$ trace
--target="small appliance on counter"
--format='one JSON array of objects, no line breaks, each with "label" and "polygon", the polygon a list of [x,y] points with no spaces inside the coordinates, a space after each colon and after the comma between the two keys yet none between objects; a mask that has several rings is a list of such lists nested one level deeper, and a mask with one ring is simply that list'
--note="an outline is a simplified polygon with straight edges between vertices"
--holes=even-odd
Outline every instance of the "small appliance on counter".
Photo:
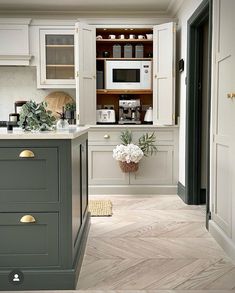
[{"label": "small appliance on counter", "polygon": [[140,99],[131,99],[126,97],[126,95],[121,95],[119,99],[119,119],[118,123],[121,124],[141,124],[140,117]]},{"label": "small appliance on counter", "polygon": [[153,111],[152,107],[149,107],[146,112],[144,118],[144,123],[148,124],[152,124],[153,120]]},{"label": "small appliance on counter", "polygon": [[115,116],[115,110],[113,109],[100,109],[96,111],[97,121],[98,124],[114,124],[116,123]]}]

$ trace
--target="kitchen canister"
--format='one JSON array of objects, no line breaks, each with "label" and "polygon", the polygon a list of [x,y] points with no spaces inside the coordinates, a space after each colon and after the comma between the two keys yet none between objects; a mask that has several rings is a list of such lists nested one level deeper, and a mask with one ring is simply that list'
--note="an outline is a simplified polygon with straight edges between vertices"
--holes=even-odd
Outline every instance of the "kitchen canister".
[{"label": "kitchen canister", "polygon": [[135,58],[143,58],[144,56],[144,46],[141,44],[137,44],[135,47]]},{"label": "kitchen canister", "polygon": [[124,58],[132,58],[133,56],[132,55],[132,51],[133,49],[131,44],[126,44],[124,47]]},{"label": "kitchen canister", "polygon": [[121,58],[121,45],[117,44],[114,44],[113,47],[113,58]]},{"label": "kitchen canister", "polygon": [[14,105],[15,105],[15,113],[18,113],[19,114],[23,105],[27,103],[27,101],[16,101]]}]

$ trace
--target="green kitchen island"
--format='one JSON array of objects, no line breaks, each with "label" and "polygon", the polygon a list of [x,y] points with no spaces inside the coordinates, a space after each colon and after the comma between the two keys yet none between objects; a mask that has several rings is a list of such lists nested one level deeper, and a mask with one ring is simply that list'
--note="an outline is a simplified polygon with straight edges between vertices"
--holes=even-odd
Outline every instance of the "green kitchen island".
[{"label": "green kitchen island", "polygon": [[8,133],[6,129],[0,129],[0,290],[36,290],[75,289],[81,266],[89,228],[90,219],[88,209],[87,152],[87,127],[80,127],[62,131],[31,133],[26,133],[16,128],[12,133]]}]

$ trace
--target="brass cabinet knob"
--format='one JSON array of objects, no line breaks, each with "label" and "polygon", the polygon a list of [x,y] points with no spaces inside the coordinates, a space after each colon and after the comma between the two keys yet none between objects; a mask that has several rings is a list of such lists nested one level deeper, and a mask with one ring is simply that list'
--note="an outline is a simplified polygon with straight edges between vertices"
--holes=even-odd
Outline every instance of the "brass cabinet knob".
[{"label": "brass cabinet knob", "polygon": [[104,139],[109,139],[110,137],[110,135],[106,134],[104,135]]},{"label": "brass cabinet knob", "polygon": [[35,223],[36,221],[36,219],[31,215],[24,215],[20,220],[21,223]]},{"label": "brass cabinet knob", "polygon": [[23,150],[19,155],[20,158],[34,158],[35,157],[34,153],[30,150]]}]

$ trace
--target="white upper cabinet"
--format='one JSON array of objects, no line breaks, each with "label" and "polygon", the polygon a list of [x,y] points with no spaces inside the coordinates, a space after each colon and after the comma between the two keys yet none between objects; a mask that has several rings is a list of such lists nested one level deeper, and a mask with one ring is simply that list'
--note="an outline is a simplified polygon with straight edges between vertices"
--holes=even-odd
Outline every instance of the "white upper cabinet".
[{"label": "white upper cabinet", "polygon": [[75,88],[75,68],[74,35],[74,28],[68,29],[50,28],[46,29],[39,29],[39,34],[40,40],[39,44],[40,58],[40,62],[38,70],[38,88]]},{"label": "white upper cabinet", "polygon": [[29,65],[30,59],[31,58],[29,48],[29,25],[32,19],[12,19],[2,18],[0,21],[0,65]]},{"label": "white upper cabinet", "polygon": [[174,115],[175,111],[175,36],[176,34],[175,23],[166,23],[164,24],[154,26],[153,45],[153,108],[154,112],[153,119],[154,117],[153,124],[164,125],[172,125],[175,123],[175,119]]},{"label": "white upper cabinet", "polygon": [[88,124],[96,124],[96,59],[96,42],[95,27],[91,25],[88,25],[80,22],[76,24],[75,45],[76,43],[75,52],[76,59],[75,61],[76,69],[76,95],[77,111],[78,115],[77,120],[79,125]]}]

